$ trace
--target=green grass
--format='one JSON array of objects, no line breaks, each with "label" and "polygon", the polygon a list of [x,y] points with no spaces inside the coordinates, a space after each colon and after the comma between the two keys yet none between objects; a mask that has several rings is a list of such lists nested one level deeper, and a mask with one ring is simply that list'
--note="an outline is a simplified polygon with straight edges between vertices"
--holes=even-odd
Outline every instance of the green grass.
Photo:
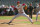
[{"label": "green grass", "polygon": [[33,23],[35,24],[40,24],[40,22],[38,21],[36,22]]},{"label": "green grass", "polygon": [[21,21],[19,22],[13,22],[16,23],[26,23],[31,24],[31,22],[27,21]]},{"label": "green grass", "polygon": [[[36,17],[31,18],[34,19],[36,19]],[[40,19],[40,17],[37,18]]]},{"label": "green grass", "polygon": [[[0,16],[0,19],[4,20],[5,19],[9,19],[9,20],[13,18],[14,17],[8,16]],[[26,20],[28,18],[24,17],[21,16],[16,18],[17,20],[22,19]],[[13,22],[16,23],[25,23],[32,24],[28,21],[24,21],[20,22]],[[39,20],[38,22],[34,22],[34,24],[40,24]],[[36,18],[36,17],[31,18],[35,20]],[[37,18],[39,19],[40,19],[40,17]]]},{"label": "green grass", "polygon": [[[12,19],[14,17],[8,16],[0,16],[0,19]],[[17,17],[16,19],[28,19],[25,17],[19,16],[21,17]],[[36,17],[31,18],[34,19],[36,19]],[[40,17],[37,18],[40,19]]]},{"label": "green grass", "polygon": [[0,16],[0,19],[12,19],[12,17],[6,16]]},{"label": "green grass", "polygon": [[[31,22],[27,21],[22,21],[20,22],[13,22],[16,23],[25,23],[32,24]],[[36,22],[33,23],[34,24],[40,24],[40,22],[38,21]]]}]

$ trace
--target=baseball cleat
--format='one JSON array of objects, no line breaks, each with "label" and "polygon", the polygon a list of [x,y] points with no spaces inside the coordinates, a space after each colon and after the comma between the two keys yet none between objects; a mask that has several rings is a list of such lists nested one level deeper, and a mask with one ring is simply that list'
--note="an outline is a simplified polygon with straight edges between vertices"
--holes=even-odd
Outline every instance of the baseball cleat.
[{"label": "baseball cleat", "polygon": [[11,22],[8,22],[10,23],[6,23],[10,25]]},{"label": "baseball cleat", "polygon": [[33,25],[33,22],[32,23]]},{"label": "baseball cleat", "polygon": [[10,25],[10,23],[6,23],[9,25]]}]

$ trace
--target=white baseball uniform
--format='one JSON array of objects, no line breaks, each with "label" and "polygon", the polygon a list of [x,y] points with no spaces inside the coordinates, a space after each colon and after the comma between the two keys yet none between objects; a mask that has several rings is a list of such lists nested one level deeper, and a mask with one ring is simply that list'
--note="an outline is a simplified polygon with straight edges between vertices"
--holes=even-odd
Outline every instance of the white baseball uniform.
[{"label": "white baseball uniform", "polygon": [[22,4],[18,5],[20,6],[17,5],[16,7],[18,11],[18,14],[14,17],[13,18],[10,22],[12,22],[12,20],[13,20],[17,17],[21,15],[27,17],[32,24],[32,19],[31,18],[27,16],[28,15],[24,13],[26,12],[24,12]]},{"label": "white baseball uniform", "polygon": [[37,11],[38,9],[36,16],[36,20],[37,22],[38,14],[40,14],[40,7],[37,7]]}]

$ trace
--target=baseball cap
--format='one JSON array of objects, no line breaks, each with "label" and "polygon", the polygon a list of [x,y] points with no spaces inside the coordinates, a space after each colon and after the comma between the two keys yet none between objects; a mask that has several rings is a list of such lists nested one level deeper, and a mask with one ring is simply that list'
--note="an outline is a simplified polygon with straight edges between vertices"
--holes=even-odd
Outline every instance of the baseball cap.
[{"label": "baseball cap", "polygon": [[17,3],[20,3],[20,1],[17,1]]}]

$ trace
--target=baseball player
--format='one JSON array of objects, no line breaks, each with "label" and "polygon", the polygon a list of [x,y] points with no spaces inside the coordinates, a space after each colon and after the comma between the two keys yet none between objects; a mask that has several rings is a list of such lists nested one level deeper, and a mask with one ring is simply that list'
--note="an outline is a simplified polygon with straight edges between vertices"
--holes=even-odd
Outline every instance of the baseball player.
[{"label": "baseball player", "polygon": [[37,12],[36,17],[36,21],[37,23],[38,14],[40,14],[40,2],[39,5],[37,7]]},{"label": "baseball player", "polygon": [[21,15],[27,17],[32,24],[33,24],[33,22],[31,18],[26,15],[23,9],[23,6],[26,4],[20,4],[20,0],[19,2],[18,0],[17,5],[16,7],[18,11],[18,14],[14,17],[13,18],[8,24],[10,24],[15,18],[20,16]]},{"label": "baseball player", "polygon": [[32,15],[33,11],[32,13],[33,9],[31,2],[28,8],[29,14],[29,18],[30,16],[32,20]]}]

